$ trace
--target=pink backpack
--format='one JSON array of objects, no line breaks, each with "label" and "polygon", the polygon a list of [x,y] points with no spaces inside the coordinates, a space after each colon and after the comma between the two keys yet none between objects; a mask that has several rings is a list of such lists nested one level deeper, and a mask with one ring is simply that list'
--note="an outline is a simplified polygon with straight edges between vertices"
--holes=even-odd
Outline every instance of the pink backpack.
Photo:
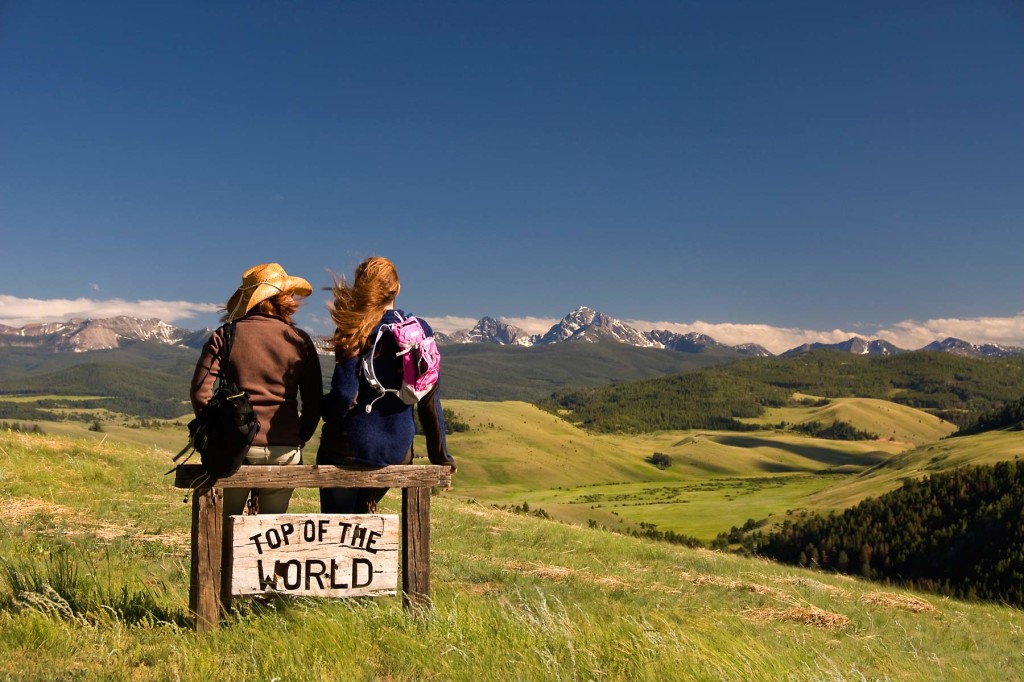
[{"label": "pink backpack", "polygon": [[[369,350],[361,356],[360,363],[361,370],[368,383],[380,394],[366,406],[366,413],[371,412],[374,402],[389,393],[396,395],[406,404],[414,405],[436,385],[439,376],[440,354],[433,337],[427,336],[418,318],[411,316],[396,323],[381,325]],[[378,379],[375,373],[373,360],[377,345],[385,332],[390,332],[394,337],[399,349],[396,355],[402,359],[402,383],[400,389],[389,389]]]}]

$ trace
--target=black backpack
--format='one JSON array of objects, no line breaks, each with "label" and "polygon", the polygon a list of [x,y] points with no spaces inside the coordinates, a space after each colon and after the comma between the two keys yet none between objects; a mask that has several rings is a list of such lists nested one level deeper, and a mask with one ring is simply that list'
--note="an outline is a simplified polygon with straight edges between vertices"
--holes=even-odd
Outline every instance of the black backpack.
[{"label": "black backpack", "polygon": [[202,466],[211,477],[220,478],[234,474],[242,464],[248,448],[260,429],[259,421],[252,407],[248,393],[240,389],[236,381],[228,376],[230,369],[228,362],[235,329],[233,322],[223,326],[223,344],[219,355],[220,361],[216,387],[211,399],[195,418],[189,422],[189,444],[174,458],[175,462],[191,449],[200,453]]}]

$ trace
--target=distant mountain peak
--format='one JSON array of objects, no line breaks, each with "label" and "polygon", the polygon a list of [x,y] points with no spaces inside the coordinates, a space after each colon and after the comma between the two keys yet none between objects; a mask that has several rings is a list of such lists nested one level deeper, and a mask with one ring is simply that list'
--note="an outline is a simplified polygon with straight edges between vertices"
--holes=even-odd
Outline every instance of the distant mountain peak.
[{"label": "distant mountain peak", "polygon": [[470,329],[443,335],[437,335],[439,343],[489,343],[501,345],[513,345],[528,346],[533,345],[533,337],[521,329],[490,316],[484,316]]},{"label": "distant mountain peak", "polygon": [[209,329],[198,332],[175,327],[155,318],[145,319],[127,316],[118,316],[110,318],[90,319],[73,319],[60,323],[29,324],[19,328],[0,327],[0,347],[5,346],[31,347],[47,349],[53,352],[81,352],[117,348],[126,343],[146,341],[199,348],[209,335]]},{"label": "distant mountain peak", "polygon": [[603,341],[614,341],[640,347],[657,347],[658,345],[641,332],[617,319],[586,306],[580,306],[557,323],[537,341],[538,346],[568,341],[593,343]]},{"label": "distant mountain peak", "polygon": [[929,351],[945,352],[955,355],[967,357],[1006,357],[1024,354],[1024,348],[1009,346],[1002,346],[995,344],[989,344],[977,345],[955,337],[948,337],[940,341],[935,341],[920,350]]},{"label": "distant mountain peak", "polygon": [[846,341],[832,344],[820,343],[808,343],[785,351],[781,356],[789,356],[820,349],[832,349],[859,355],[887,356],[907,352],[906,350],[897,347],[887,341],[879,339],[869,341],[858,336],[854,336]]}]

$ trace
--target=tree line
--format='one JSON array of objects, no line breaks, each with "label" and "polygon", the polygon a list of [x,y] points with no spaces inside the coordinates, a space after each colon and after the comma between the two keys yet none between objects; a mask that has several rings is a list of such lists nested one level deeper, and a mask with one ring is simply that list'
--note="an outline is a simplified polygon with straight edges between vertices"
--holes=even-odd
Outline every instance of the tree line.
[{"label": "tree line", "polygon": [[1010,461],[988,466],[965,467],[905,482],[900,489],[865,501],[840,513],[807,515],[795,522],[786,520],[780,530],[767,534],[758,532],[743,538],[743,544],[755,553],[785,563],[821,568],[962,598],[1004,601],[1017,607],[1024,605],[1024,462]]},{"label": "tree line", "polygon": [[[538,405],[588,429],[605,432],[645,432],[657,430],[698,428],[740,430],[755,428],[737,420],[762,415],[765,407],[784,405],[791,393],[800,392],[832,398],[849,397],[880,398],[926,411],[962,427],[975,423],[980,416],[1024,395],[1024,357],[991,359],[962,357],[942,352],[918,352],[887,356],[862,356],[824,348],[790,357],[753,358],[676,375],[593,388],[559,390]],[[840,427],[840,439],[867,437]]]}]

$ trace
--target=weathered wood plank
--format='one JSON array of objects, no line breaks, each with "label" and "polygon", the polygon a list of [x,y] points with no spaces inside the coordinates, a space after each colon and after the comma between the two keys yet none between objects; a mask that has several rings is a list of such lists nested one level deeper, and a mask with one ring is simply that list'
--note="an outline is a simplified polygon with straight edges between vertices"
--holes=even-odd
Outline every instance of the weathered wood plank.
[{"label": "weathered wood plank", "polygon": [[377,468],[346,466],[310,466],[306,465],[286,466],[243,466],[232,476],[219,479],[210,479],[199,465],[183,465],[176,470],[175,486],[179,488],[192,488],[197,484],[222,488],[273,487],[301,488],[346,487],[451,487],[451,471],[449,467],[438,465],[402,465]]},{"label": "weathered wood plank", "polygon": [[430,606],[430,488],[407,488],[403,490],[402,515],[402,556],[403,602],[406,610],[416,610]]},{"label": "weathered wood plank", "polygon": [[329,597],[347,597],[393,595],[397,589],[398,545],[399,524],[397,515],[283,514],[279,515],[235,516],[230,517],[233,541],[230,553],[231,575],[230,593],[234,595],[277,594]]},{"label": "weathered wood plank", "polygon": [[191,545],[190,590],[189,605],[195,618],[197,631],[204,632],[217,628],[221,607],[222,523],[223,490],[217,488],[200,488],[195,491],[193,499]]}]

